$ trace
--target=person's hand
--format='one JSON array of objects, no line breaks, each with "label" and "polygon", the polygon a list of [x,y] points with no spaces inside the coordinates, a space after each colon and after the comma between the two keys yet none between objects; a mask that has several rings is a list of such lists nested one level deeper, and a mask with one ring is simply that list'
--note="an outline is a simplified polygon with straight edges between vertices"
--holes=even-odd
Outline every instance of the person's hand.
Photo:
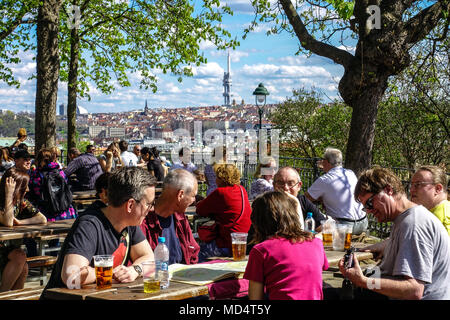
[{"label": "person's hand", "polygon": [[109,151],[106,151],[106,155],[108,159],[109,159],[113,157],[113,152]]},{"label": "person's hand", "polygon": [[22,224],[19,219],[18,219],[14,217],[13,220],[13,224],[14,226],[18,226],[22,225]]},{"label": "person's hand", "polygon": [[12,196],[14,192],[16,186],[16,182],[13,177],[7,177],[6,180],[5,189],[7,197],[8,196]]},{"label": "person's hand", "polygon": [[340,271],[344,277],[348,279],[354,284],[361,287],[365,280],[365,276],[364,276],[359,264],[358,260],[355,254],[353,254],[353,260],[354,266],[351,268],[346,269],[344,263],[344,258],[342,258],[339,262],[339,267]]},{"label": "person's hand", "polygon": [[125,283],[132,282],[139,276],[137,272],[135,270],[133,266],[127,267],[121,265],[114,268],[113,273],[113,279],[121,283]]}]

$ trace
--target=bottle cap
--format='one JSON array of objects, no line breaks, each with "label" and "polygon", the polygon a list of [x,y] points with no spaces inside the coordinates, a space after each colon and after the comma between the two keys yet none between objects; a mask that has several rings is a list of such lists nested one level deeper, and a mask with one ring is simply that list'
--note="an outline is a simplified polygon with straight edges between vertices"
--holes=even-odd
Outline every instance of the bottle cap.
[{"label": "bottle cap", "polygon": [[307,215],[307,217],[312,217],[312,213],[310,212],[308,212]]},{"label": "bottle cap", "polygon": [[165,243],[165,237],[158,237],[158,242],[161,243]]}]

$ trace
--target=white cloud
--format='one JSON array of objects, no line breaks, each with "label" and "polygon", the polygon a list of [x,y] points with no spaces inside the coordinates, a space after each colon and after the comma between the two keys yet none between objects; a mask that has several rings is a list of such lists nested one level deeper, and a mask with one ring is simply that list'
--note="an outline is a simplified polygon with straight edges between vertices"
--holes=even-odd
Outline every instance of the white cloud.
[{"label": "white cloud", "polygon": [[257,76],[262,77],[262,76],[271,78],[272,77],[277,78],[281,77],[288,78],[297,78],[301,76],[312,77],[331,77],[330,73],[322,67],[314,66],[279,66],[271,64],[258,64],[250,66],[246,64],[242,69],[242,70],[246,76],[254,77]]},{"label": "white cloud", "polygon": [[192,72],[195,78],[222,77],[223,75],[224,70],[218,63],[214,62],[210,62],[205,65],[204,65],[197,67],[192,67]]}]

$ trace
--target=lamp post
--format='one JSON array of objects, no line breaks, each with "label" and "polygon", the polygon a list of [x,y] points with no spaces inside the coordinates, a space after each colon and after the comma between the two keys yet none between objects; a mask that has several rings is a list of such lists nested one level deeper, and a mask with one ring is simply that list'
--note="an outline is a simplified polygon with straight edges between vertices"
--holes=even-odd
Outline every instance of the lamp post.
[{"label": "lamp post", "polygon": [[265,106],[266,102],[266,96],[270,94],[261,82],[255,90],[254,89],[253,95],[255,95],[255,101],[258,108],[259,122],[259,128],[261,131],[262,127],[262,116],[264,111],[263,108]]}]

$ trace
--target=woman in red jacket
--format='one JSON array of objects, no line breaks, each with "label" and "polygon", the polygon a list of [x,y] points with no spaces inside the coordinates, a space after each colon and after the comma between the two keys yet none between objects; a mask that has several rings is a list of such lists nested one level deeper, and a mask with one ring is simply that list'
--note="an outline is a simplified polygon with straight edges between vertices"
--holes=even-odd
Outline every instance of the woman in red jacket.
[{"label": "woman in red jacket", "polygon": [[214,219],[218,225],[218,235],[216,239],[210,242],[200,244],[199,262],[205,261],[209,256],[231,256],[231,233],[236,232],[248,232],[250,228],[251,222],[250,218],[251,212],[251,208],[245,188],[240,185],[240,173],[237,167],[232,164],[220,164],[215,167],[217,189],[196,205],[196,211],[198,215]]}]

